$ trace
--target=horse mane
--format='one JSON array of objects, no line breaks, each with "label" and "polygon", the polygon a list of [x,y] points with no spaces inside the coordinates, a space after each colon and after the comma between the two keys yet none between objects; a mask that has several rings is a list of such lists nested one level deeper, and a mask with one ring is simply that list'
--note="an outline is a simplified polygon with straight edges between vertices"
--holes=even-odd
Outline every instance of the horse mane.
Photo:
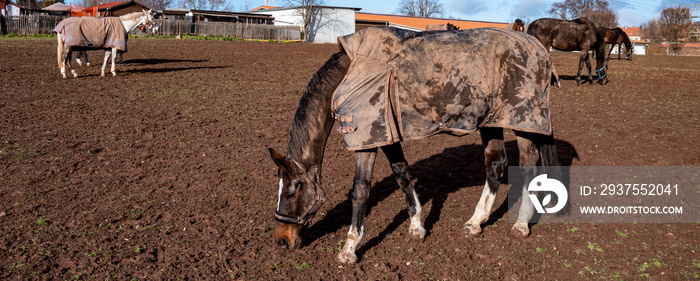
[{"label": "horse mane", "polygon": [[139,18],[144,15],[144,13],[142,12],[131,12],[133,13],[129,13],[118,17],[123,21],[134,20],[140,19]]},{"label": "horse mane", "polygon": [[[344,77],[347,72],[350,62],[349,58],[345,52],[341,51],[331,56],[326,62],[313,76],[309,82],[300,100],[296,111],[294,117],[290,131],[290,138],[287,154],[295,159],[302,159],[302,153],[306,145],[316,137],[322,137],[324,145],[330,130],[328,127],[325,133],[321,131],[324,122],[332,118],[331,113],[331,108],[332,94]],[[323,150],[321,150],[321,159],[323,154]],[[326,134],[324,138],[322,134]]]}]

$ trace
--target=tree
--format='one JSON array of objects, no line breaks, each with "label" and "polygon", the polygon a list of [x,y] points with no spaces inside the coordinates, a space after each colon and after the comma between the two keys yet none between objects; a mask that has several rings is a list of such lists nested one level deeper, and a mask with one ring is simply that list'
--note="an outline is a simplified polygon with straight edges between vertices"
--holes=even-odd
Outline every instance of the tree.
[{"label": "tree", "polygon": [[681,41],[681,39],[687,39],[691,30],[693,24],[690,15],[690,10],[686,7],[679,7],[674,8],[670,7],[663,10],[658,21],[660,35],[666,40],[673,43],[677,43]]},{"label": "tree", "polygon": [[596,11],[601,10],[611,10],[608,8],[609,4],[606,0],[565,0],[562,2],[557,2],[553,3],[551,7],[548,11],[549,14],[557,18],[568,20],[572,20],[581,17],[585,17],[591,15]]},{"label": "tree", "polygon": [[619,26],[618,21],[618,16],[616,12],[610,9],[607,6],[596,9],[590,10],[584,10],[581,16],[587,17],[594,23],[599,27],[605,27],[610,29],[615,28]]},{"label": "tree", "polygon": [[652,19],[647,22],[641,25],[640,28],[641,35],[644,40],[648,40],[652,43],[659,43],[663,41],[663,38],[660,33],[658,19]]},{"label": "tree", "polygon": [[179,0],[180,7],[188,9],[199,10],[224,11],[230,11],[231,7],[226,0]]},{"label": "tree", "polygon": [[323,0],[288,0],[288,5],[292,7],[296,7],[299,15],[302,19],[302,32],[303,40],[305,41],[309,40],[309,36],[308,36],[310,28],[313,22],[314,18],[316,18],[321,10],[316,7],[323,4]]},{"label": "tree", "polygon": [[399,5],[396,12],[400,14],[411,16],[424,17],[439,16],[444,14],[444,8],[442,3],[438,2],[438,0],[402,0]]},{"label": "tree", "polygon": [[146,7],[153,10],[162,10],[168,7],[172,4],[172,0],[141,0],[141,3]]}]

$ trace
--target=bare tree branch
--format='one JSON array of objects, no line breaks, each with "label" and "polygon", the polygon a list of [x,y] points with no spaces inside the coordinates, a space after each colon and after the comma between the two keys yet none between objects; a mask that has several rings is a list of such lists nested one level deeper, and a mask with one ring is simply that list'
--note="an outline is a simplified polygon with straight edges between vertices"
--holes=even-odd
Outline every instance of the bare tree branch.
[{"label": "bare tree branch", "polygon": [[440,16],[444,13],[444,5],[436,0],[402,0],[399,5],[396,12],[400,14],[411,16],[425,17]]}]

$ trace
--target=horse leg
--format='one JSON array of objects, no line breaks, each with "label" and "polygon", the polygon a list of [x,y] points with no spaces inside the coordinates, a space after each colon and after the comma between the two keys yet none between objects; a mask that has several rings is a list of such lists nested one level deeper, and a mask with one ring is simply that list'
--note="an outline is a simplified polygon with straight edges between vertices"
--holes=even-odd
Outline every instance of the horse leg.
[{"label": "horse leg", "polygon": [[338,257],[339,262],[344,263],[354,263],[358,260],[355,251],[357,246],[360,242],[362,238],[364,230],[364,222],[366,207],[366,202],[369,196],[369,192],[374,164],[377,152],[377,148],[365,150],[355,152],[355,174],[352,197],[352,203],[353,207],[352,214],[352,221],[348,233],[348,237],[344,246]]},{"label": "horse leg", "polygon": [[521,205],[519,209],[518,218],[512,229],[513,232],[524,237],[529,235],[528,223],[533,215],[534,206],[528,195],[528,183],[535,177],[537,170],[537,162],[539,158],[539,152],[534,142],[534,134],[530,133],[515,131],[519,152],[520,169],[521,169],[523,181],[523,189],[521,199]]},{"label": "horse leg", "polygon": [[67,78],[66,71],[66,64],[68,60],[69,56],[70,47],[68,47],[62,50],[60,61],[61,61],[61,66],[60,71],[64,79]]},{"label": "horse leg", "polygon": [[[588,52],[586,52],[585,61],[586,66],[588,71],[588,79],[591,85],[592,83],[593,85],[593,79],[592,75],[591,62],[590,57]],[[600,53],[599,55],[601,55]]]},{"label": "horse leg", "polygon": [[85,58],[84,59],[86,66],[90,66],[90,64],[87,58],[87,56],[86,51],[78,51],[77,54],[76,58],[76,62],[77,62],[79,66],[82,66],[82,62],[81,58]]},{"label": "horse leg", "polygon": [[111,68],[111,72],[113,76],[117,76],[116,71],[116,69],[115,60],[118,52],[117,52],[116,48],[112,48]]},{"label": "horse leg", "polygon": [[585,54],[582,50],[580,57],[580,59],[578,69],[576,76],[576,81],[579,86],[581,85],[581,80],[580,75],[581,77],[581,72],[585,63],[586,59],[587,55],[588,57],[587,51]]},{"label": "horse leg", "polygon": [[410,218],[409,234],[417,238],[423,239],[426,233],[422,221],[422,208],[414,188],[414,185],[408,172],[408,164],[404,156],[400,142],[391,145],[382,147],[382,150],[388,159],[395,177],[399,185],[403,191],[408,205],[408,211]]},{"label": "horse leg", "polygon": [[507,164],[507,158],[504,145],[503,132],[503,128],[491,128],[483,127],[480,131],[482,142],[485,147],[484,155],[485,157],[486,181],[479,201],[471,218],[463,225],[467,235],[476,235],[482,232],[481,224],[489,218],[501,180]]},{"label": "horse leg", "polygon": [[71,61],[72,61],[72,51],[69,46],[69,48],[64,48],[64,53],[63,58],[64,66],[61,71],[65,79],[66,77],[65,72],[65,68],[66,64],[68,65],[72,74],[74,78],[78,77],[77,73],[74,68],[74,66]]},{"label": "horse leg", "polygon": [[101,70],[101,76],[103,77],[105,76],[105,72],[106,66],[108,62],[109,56],[111,55],[111,51],[110,49],[106,49],[105,51],[105,55],[103,60],[103,64]]}]

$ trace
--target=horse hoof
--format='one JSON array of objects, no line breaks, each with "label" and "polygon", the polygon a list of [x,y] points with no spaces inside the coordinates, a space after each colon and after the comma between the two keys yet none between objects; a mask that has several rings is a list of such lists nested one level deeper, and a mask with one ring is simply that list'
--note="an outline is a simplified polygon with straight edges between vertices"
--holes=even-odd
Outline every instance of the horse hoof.
[{"label": "horse hoof", "polygon": [[476,236],[482,233],[483,231],[480,225],[474,222],[468,222],[464,224],[464,228],[466,232],[466,237],[473,236],[471,237]]},{"label": "horse hoof", "polygon": [[409,234],[413,237],[420,239],[424,239],[426,234],[426,230],[422,227],[411,227],[409,230]]},{"label": "horse hoof", "polygon": [[338,256],[338,261],[341,263],[353,264],[354,263],[357,261],[357,256],[353,253],[345,252],[341,252]]},{"label": "horse hoof", "polygon": [[511,232],[511,234],[516,237],[519,238],[524,238],[530,235],[530,231],[527,224],[528,223],[517,223],[512,227]]},{"label": "horse hoof", "polygon": [[88,62],[87,64],[86,62],[86,66],[90,66],[92,65]]},{"label": "horse hoof", "polygon": [[112,76],[115,77],[118,75],[114,72],[112,72]]},{"label": "horse hoof", "polygon": [[105,77],[105,73],[103,73],[99,76],[104,77]]}]

